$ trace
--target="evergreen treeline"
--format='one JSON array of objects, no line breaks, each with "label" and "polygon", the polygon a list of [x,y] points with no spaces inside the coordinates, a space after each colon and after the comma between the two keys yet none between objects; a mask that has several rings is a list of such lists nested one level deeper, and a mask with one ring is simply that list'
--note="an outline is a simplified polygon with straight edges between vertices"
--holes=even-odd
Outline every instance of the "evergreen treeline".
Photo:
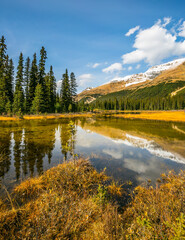
[{"label": "evergreen treeline", "polygon": [[139,99],[131,99],[126,97],[118,98],[114,98],[103,100],[96,100],[96,102],[91,104],[91,108],[95,108],[107,110],[172,110],[170,109],[176,110],[185,109],[185,99],[183,95],[178,95],[173,97],[169,96],[164,98],[158,97]]},{"label": "evergreen treeline", "polygon": [[57,94],[56,87],[56,80],[54,76],[53,68],[51,65],[48,73],[46,73],[45,68],[46,61],[47,57],[47,53],[44,47],[41,48],[40,53],[39,60],[37,64],[37,56],[35,52],[32,60],[28,57],[24,62],[24,58],[22,53],[20,53],[19,60],[16,73],[15,82],[14,79],[14,67],[13,62],[6,53],[7,49],[4,36],[2,36],[0,40],[0,114],[11,114],[11,113],[19,115],[26,114],[30,114],[47,113],[75,111],[78,110],[77,104],[75,101],[75,97],[77,93],[77,85],[75,76],[73,72],[68,77],[68,73],[67,68],[65,74],[63,74],[62,83],[60,94]]},{"label": "evergreen treeline", "polygon": [[[106,96],[102,99],[100,98],[88,105],[84,101],[76,102],[75,98],[77,94],[77,85],[74,73],[69,74],[67,68],[62,77],[62,81],[61,88],[59,92],[56,91],[56,80],[54,76],[53,68],[51,65],[48,73],[46,73],[45,66],[47,57],[47,53],[44,47],[41,48],[38,62],[36,53],[33,54],[33,58],[31,60],[28,56],[25,61],[22,53],[20,53],[16,74],[15,72],[15,82],[14,79],[14,65],[12,59],[6,54],[7,48],[4,36],[2,36],[0,40],[0,114],[14,114],[18,115],[27,114],[33,114],[44,113],[86,111],[92,110],[96,108],[108,110],[156,110],[185,109],[185,101],[184,94],[178,95],[171,97],[170,95],[171,91],[174,87],[173,84],[155,86],[149,89],[145,89],[134,93],[134,97],[126,95],[133,94],[126,91],[122,91],[118,93],[113,93],[114,96]],[[182,87],[182,82],[178,82],[176,87]]]}]

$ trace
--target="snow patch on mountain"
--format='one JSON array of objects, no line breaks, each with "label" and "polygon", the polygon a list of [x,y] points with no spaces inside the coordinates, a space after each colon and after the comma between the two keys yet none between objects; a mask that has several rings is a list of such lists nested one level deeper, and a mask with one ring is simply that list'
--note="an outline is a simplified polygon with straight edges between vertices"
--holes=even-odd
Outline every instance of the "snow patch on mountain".
[{"label": "snow patch on mountain", "polygon": [[56,82],[56,87],[57,93],[59,93],[61,88],[62,82],[62,80],[60,80]]},{"label": "snow patch on mountain", "polygon": [[88,87],[84,90],[87,91],[88,91],[94,88],[92,87]]},{"label": "snow patch on mountain", "polygon": [[135,74],[126,76],[122,78],[116,78],[112,79],[109,83],[117,81],[124,81],[125,83],[125,87],[127,87],[136,84],[144,82],[148,80],[152,80],[155,78],[164,71],[167,70],[172,69],[178,66],[184,62],[185,62],[185,58],[180,58],[182,59],[179,59],[172,61],[159,65],[154,66],[150,68],[144,73]]}]

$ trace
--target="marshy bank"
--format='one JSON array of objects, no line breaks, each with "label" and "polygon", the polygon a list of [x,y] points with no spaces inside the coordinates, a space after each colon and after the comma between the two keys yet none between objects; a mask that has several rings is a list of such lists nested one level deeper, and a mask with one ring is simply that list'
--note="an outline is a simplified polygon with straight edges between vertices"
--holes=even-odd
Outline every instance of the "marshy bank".
[{"label": "marshy bank", "polygon": [[11,195],[8,195],[6,200],[0,202],[0,239],[183,239],[185,235],[185,172],[181,171],[178,175],[171,172],[167,175],[163,174],[156,184],[155,188],[151,186],[149,182],[145,185],[136,187],[130,196],[131,202],[124,207],[120,207],[120,199],[124,199],[125,193],[122,187],[107,177],[104,172],[97,172],[87,160],[81,159],[65,162],[45,172],[39,177],[29,179],[16,186]]},{"label": "marshy bank", "polygon": [[126,111],[118,110],[100,110],[98,109],[91,112],[68,113],[58,113],[48,114],[28,115],[24,115],[20,117],[18,116],[0,116],[0,121],[10,121],[31,120],[42,120],[61,119],[65,119],[84,118],[99,117],[97,118],[106,117],[122,118],[127,119],[137,119],[162,121],[171,122],[185,122],[185,111],[183,110],[166,110],[168,111],[160,110],[129,110],[124,110]]}]

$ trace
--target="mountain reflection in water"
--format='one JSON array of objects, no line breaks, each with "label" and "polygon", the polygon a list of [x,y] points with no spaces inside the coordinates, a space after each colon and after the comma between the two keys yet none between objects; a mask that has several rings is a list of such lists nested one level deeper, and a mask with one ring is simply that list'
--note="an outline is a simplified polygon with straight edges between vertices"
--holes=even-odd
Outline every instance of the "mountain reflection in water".
[{"label": "mountain reflection in water", "polygon": [[12,122],[0,123],[0,175],[1,183],[11,189],[14,185],[27,177],[36,175],[62,162],[64,158],[68,159],[75,153],[89,158],[93,165],[99,170],[106,168],[107,174],[122,181],[130,180],[136,185],[147,179],[155,180],[159,177],[161,173],[173,169],[178,172],[181,169],[185,169],[185,126],[180,123],[169,123],[150,121],[115,119],[79,119],[73,120],[73,124],[69,124],[70,120],[49,120]]}]

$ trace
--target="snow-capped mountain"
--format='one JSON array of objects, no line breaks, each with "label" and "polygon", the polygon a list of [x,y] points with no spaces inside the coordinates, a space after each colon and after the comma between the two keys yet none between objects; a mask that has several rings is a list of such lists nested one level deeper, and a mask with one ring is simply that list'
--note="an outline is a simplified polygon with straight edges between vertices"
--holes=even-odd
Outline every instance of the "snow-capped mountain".
[{"label": "snow-capped mountain", "polygon": [[92,87],[88,87],[84,90],[88,91],[94,88]]},{"label": "snow-capped mountain", "polygon": [[60,80],[56,82],[57,87],[56,85],[57,94],[58,93],[59,93],[61,88],[62,80]]},{"label": "snow-capped mountain", "polygon": [[159,65],[154,66],[150,68],[144,73],[135,74],[126,76],[122,78],[116,79],[116,78],[110,81],[109,83],[119,81],[124,81],[125,83],[125,87],[129,87],[128,86],[144,82],[147,80],[152,80],[156,77],[162,72],[166,70],[172,69],[176,67],[184,62],[185,62],[185,58],[180,58],[182,59],[179,59],[169,62]]}]

